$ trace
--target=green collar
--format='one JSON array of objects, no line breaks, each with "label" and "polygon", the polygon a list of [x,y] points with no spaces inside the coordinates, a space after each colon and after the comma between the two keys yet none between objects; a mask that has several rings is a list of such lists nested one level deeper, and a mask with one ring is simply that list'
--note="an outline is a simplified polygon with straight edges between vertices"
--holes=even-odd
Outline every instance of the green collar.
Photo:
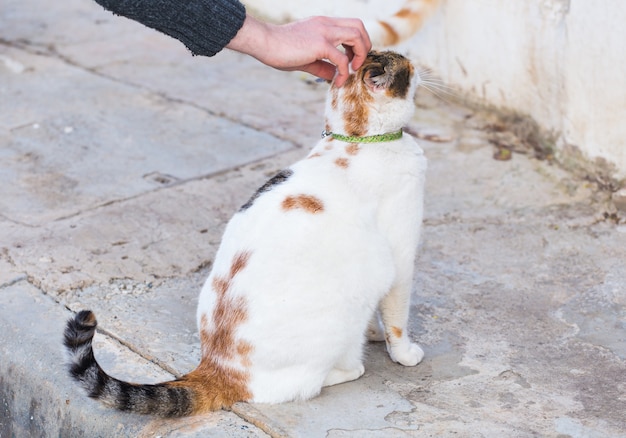
[{"label": "green collar", "polygon": [[355,136],[349,136],[335,133],[323,130],[322,134],[322,138],[329,136],[337,140],[352,143],[374,143],[387,142],[396,140],[400,139],[403,135],[402,128],[399,131],[375,135],[361,137]]}]

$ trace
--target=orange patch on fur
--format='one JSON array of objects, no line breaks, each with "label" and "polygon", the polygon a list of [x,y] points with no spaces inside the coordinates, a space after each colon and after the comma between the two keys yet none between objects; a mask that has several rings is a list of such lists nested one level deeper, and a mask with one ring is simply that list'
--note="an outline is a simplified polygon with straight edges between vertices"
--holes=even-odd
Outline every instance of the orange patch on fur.
[{"label": "orange patch on fur", "polygon": [[229,280],[217,276],[213,278],[212,285],[213,289],[215,290],[219,297],[221,297],[225,295],[227,291],[230,286]]},{"label": "orange patch on fur", "polygon": [[394,14],[394,17],[405,21],[405,25],[409,26],[412,33],[418,30],[422,25],[427,16],[433,11],[429,10],[437,6],[440,0],[421,0],[421,8],[403,8]]},{"label": "orange patch on fur", "polygon": [[[364,88],[365,86],[361,78],[356,77],[359,75],[355,74],[349,77],[343,87],[344,91],[342,102],[344,106],[343,111],[343,117],[345,133],[351,136],[363,136],[366,132],[369,119],[369,109],[367,104],[374,99]],[[361,71],[364,71],[362,66]]]},{"label": "orange patch on fur", "polygon": [[357,155],[360,149],[359,145],[354,143],[347,145],[345,148],[346,153],[349,155],[353,156]]},{"label": "orange patch on fur", "polygon": [[237,352],[240,358],[242,366],[247,367],[245,368],[251,367],[252,363],[249,356],[253,349],[253,345],[246,341],[240,340],[237,344]]},{"label": "orange patch on fur", "polygon": [[[249,374],[244,370],[251,365],[250,356],[254,346],[244,340],[236,340],[236,328],[247,319],[247,312],[245,299],[241,296],[237,297],[229,296],[229,292],[234,278],[246,267],[250,257],[250,252],[245,251],[237,254],[233,259],[228,275],[223,277],[218,276],[214,277],[212,285],[217,295],[217,299],[212,316],[213,327],[209,330],[207,315],[201,315],[200,333],[202,352],[202,359],[199,366],[193,371],[170,385],[189,387],[194,393],[194,412],[198,413],[219,409],[230,406],[235,402],[249,400],[253,397],[248,388]],[[238,359],[242,369],[227,365],[226,362]]]},{"label": "orange patch on fur", "polygon": [[349,161],[345,158],[338,158],[335,160],[335,164],[340,167],[345,168],[347,168],[349,165]]},{"label": "orange patch on fur", "polygon": [[248,262],[250,257],[250,252],[246,251],[237,254],[233,260],[230,271],[230,276],[231,280],[242,270],[244,269]]},{"label": "orange patch on fur", "polygon": [[405,8],[404,8],[400,10],[395,14],[395,17],[402,18],[404,18],[411,17],[414,13],[411,9]]},{"label": "orange patch on fur", "polygon": [[[168,385],[188,387],[194,394],[193,401],[193,410],[195,414],[227,408],[240,401],[249,401],[253,397],[248,388],[249,375],[246,371],[222,365],[216,358],[206,357],[195,370],[184,376],[179,380]],[[241,361],[242,365],[251,362],[246,355]]]},{"label": "orange patch on fur", "polygon": [[395,326],[391,326],[391,331],[396,338],[401,338],[403,333],[402,329]]},{"label": "orange patch on fur", "polygon": [[315,158],[323,156],[318,152],[317,152],[315,153],[314,153],[308,156],[307,158]]},{"label": "orange patch on fur", "polygon": [[401,40],[398,34],[392,26],[384,21],[379,21],[379,23],[384,30],[384,34],[383,45],[394,45],[396,44]]},{"label": "orange patch on fur", "polygon": [[322,201],[314,196],[310,195],[298,195],[296,196],[287,196],[282,203],[282,208],[285,210],[302,209],[310,213],[316,214],[322,212],[324,208]]},{"label": "orange patch on fur", "polygon": [[[337,88],[333,87],[331,91],[331,108],[333,109],[337,109],[338,103],[338,92]],[[327,125],[329,124],[327,123],[326,123]]]}]

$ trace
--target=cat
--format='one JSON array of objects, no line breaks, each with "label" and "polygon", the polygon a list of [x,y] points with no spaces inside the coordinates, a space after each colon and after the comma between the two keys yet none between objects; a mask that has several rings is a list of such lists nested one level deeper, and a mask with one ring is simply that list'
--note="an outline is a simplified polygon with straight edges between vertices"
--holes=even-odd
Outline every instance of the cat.
[{"label": "cat", "polygon": [[362,357],[367,332],[377,340],[384,340],[392,361],[411,367],[423,360],[423,350],[409,339],[407,326],[414,267],[423,213],[423,190],[427,160],[415,140],[401,130],[414,114],[414,95],[420,79],[410,60],[393,52],[370,52],[361,68],[350,75],[343,87],[330,86],[326,104],[324,136],[305,158],[274,175],[237,211],[227,225],[210,274],[200,293],[197,315],[202,352],[199,367],[177,380],[152,385],[125,383],[107,375],[97,363],[91,346],[97,323],[92,311],[80,311],[65,327],[65,345],[70,357],[70,374],[86,390],[89,396],[120,410],[166,417],[184,416],[228,407],[239,401],[276,403],[313,398],[325,387],[357,379],[365,372]]},{"label": "cat", "polygon": [[274,22],[285,22],[321,14],[333,16],[357,16],[363,20],[366,29],[375,48],[382,48],[396,45],[408,39],[421,29],[425,21],[439,6],[442,0],[405,0],[395,11],[390,14],[383,12],[389,9],[388,2],[377,1],[373,0],[365,1],[361,0],[357,2],[353,1],[315,2],[282,2],[278,3],[274,0],[243,0],[245,6],[257,15]]}]

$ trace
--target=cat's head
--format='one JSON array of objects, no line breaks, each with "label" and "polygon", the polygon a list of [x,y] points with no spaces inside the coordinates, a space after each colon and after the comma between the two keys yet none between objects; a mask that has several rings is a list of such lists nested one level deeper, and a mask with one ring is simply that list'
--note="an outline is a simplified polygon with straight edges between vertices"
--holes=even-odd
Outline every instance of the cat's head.
[{"label": "cat's head", "polygon": [[406,57],[391,51],[371,51],[362,66],[350,76],[342,87],[331,86],[327,103],[327,130],[353,136],[360,136],[378,134],[398,129],[407,124],[414,111],[414,96],[419,79],[416,69]]}]

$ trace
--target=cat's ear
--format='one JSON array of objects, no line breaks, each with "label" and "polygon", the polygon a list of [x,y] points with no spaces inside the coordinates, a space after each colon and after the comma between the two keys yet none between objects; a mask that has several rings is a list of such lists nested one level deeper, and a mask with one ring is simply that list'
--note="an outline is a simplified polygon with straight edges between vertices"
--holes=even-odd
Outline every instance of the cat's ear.
[{"label": "cat's ear", "polygon": [[393,82],[393,74],[388,64],[384,65],[380,63],[373,63],[366,66],[363,73],[363,81],[371,91],[379,91],[387,89]]}]

